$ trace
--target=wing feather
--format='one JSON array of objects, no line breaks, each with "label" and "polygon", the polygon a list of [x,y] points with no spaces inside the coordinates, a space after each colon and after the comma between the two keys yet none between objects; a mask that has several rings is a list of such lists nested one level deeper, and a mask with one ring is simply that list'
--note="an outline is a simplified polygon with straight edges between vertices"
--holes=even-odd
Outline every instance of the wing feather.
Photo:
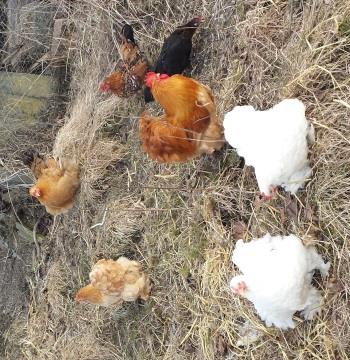
[{"label": "wing feather", "polygon": [[196,142],[191,132],[181,128],[172,125],[162,117],[155,118],[150,116],[146,113],[144,113],[141,118],[140,125],[140,135],[144,150],[151,158],[160,162],[180,162],[185,161],[195,156],[197,147]]}]

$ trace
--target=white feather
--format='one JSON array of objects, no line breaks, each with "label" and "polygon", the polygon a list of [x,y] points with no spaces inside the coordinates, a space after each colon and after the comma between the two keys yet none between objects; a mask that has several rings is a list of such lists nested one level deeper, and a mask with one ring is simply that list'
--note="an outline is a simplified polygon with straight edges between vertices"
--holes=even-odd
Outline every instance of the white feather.
[{"label": "white feather", "polygon": [[322,300],[318,290],[311,285],[312,277],[315,269],[319,269],[323,277],[327,275],[330,264],[325,264],[321,257],[316,251],[314,247],[305,247],[300,239],[294,235],[284,236],[273,236],[267,234],[262,238],[253,240],[246,244],[241,240],[237,241],[232,258],[233,263],[237,265],[243,274],[235,277],[231,281],[230,285],[233,289],[238,283],[243,281],[246,286],[245,297],[253,303],[259,316],[265,321],[267,326],[274,325],[283,329],[294,328],[292,317],[296,311],[303,311],[304,319],[311,319],[320,309]]},{"label": "white feather", "polygon": [[302,102],[296,99],[287,99],[265,111],[257,111],[251,106],[237,106],[230,112],[226,114],[223,122],[226,139],[232,147],[236,148],[239,155],[244,157],[246,164],[254,167],[260,192],[270,196],[270,186],[282,186],[287,191],[294,193],[302,186],[311,173],[307,157],[308,153],[307,138],[313,139],[312,129],[305,117],[305,108]]}]

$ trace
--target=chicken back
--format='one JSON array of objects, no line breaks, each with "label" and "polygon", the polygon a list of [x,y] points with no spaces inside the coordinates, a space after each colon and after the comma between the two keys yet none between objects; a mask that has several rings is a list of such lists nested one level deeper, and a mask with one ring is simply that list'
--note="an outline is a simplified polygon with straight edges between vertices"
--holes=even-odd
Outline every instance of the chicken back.
[{"label": "chicken back", "polygon": [[106,306],[115,306],[119,305],[124,301],[134,301],[139,297],[144,300],[149,299],[150,283],[148,275],[141,271],[141,265],[136,261],[132,261],[124,257],[120,257],[117,261],[101,259],[93,267],[90,273],[90,284],[84,287],[77,292],[75,299],[78,302],[85,302],[97,305]]},{"label": "chicken back", "polygon": [[230,286],[233,293],[242,295],[253,303],[258,314],[265,321],[267,326],[273,325],[282,329],[294,328],[295,324],[291,318],[296,311],[301,311],[305,319],[309,320],[320,311],[322,300],[320,293],[311,283],[314,271],[318,269],[323,277],[327,275],[330,264],[325,262],[312,246],[306,247],[299,238],[294,235],[284,236],[272,236],[267,233],[264,237],[245,243],[241,240],[237,242],[232,257],[233,263],[238,266],[242,274],[234,277],[230,282]]},{"label": "chicken back", "polygon": [[47,212],[53,215],[58,215],[66,212],[73,207],[76,193],[80,185],[79,174],[79,167],[74,161],[62,161],[62,166],[54,159],[50,158],[46,159],[38,154],[33,154],[29,160],[29,158],[25,161],[30,167],[36,179],[36,183],[29,190],[30,195],[38,199],[41,204],[45,206]]},{"label": "chicken back", "polygon": [[246,164],[254,167],[259,188],[262,195],[270,198],[275,187],[280,186],[294,194],[304,183],[311,174],[308,158],[308,146],[307,141],[313,141],[313,128],[305,117],[305,105],[297,99],[286,99],[266,111],[257,111],[251,106],[238,106],[225,115],[224,123],[225,137],[231,146],[237,149],[238,154],[244,158]]},{"label": "chicken back", "polygon": [[151,158],[160,162],[182,162],[187,161],[203,153],[210,153],[221,148],[223,144],[223,133],[221,124],[219,124],[216,113],[216,109],[213,96],[209,88],[190,78],[180,75],[174,75],[170,77],[165,74],[148,73],[145,79],[146,85],[150,87],[153,95],[158,103],[163,107],[165,114],[159,117],[153,117],[146,112],[142,114],[140,122],[140,136],[144,150]]}]

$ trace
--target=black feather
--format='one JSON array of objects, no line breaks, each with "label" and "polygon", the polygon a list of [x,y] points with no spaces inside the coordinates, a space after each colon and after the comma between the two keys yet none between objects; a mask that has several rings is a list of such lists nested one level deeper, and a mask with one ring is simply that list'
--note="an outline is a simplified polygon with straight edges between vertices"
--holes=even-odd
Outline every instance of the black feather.
[{"label": "black feather", "polygon": [[35,150],[33,149],[29,149],[23,153],[21,158],[24,165],[31,167],[35,159],[35,158],[40,157],[39,153]]},{"label": "black feather", "polygon": [[[190,56],[192,48],[192,38],[201,21],[201,17],[196,17],[187,23],[178,27],[164,42],[158,59],[152,71],[156,73],[167,74],[170,76],[177,74],[181,74],[190,64]],[[154,99],[149,88],[145,88],[144,93],[145,102],[152,102]]]},{"label": "black feather", "polygon": [[133,29],[132,29],[131,25],[127,24],[124,24],[121,30],[121,35],[129,42],[131,42],[135,44],[134,35]]},{"label": "black feather", "polygon": [[151,92],[149,87],[145,87],[144,92],[144,98],[146,103],[153,102],[154,100],[154,98]]}]

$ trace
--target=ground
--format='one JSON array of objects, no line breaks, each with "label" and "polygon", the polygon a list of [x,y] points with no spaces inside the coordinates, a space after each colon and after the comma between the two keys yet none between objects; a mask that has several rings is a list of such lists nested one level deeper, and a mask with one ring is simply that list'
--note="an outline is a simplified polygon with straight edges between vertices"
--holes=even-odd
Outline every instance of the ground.
[{"label": "ground", "polygon": [[[74,157],[81,165],[81,187],[75,208],[67,214],[54,218],[45,239],[39,242],[34,264],[37,274],[25,294],[26,314],[10,325],[5,335],[5,356],[9,359],[197,359],[347,359],[350,352],[349,278],[350,264],[349,226],[350,164],[350,73],[350,4],[340,0],[270,1],[264,0],[208,1],[204,0],[163,2],[149,0],[128,2],[91,0],[71,2],[59,1],[62,13],[70,20],[72,37],[66,61],[71,73],[69,98],[60,130],[52,134],[52,142],[46,145],[49,152],[61,157]],[[180,165],[160,165],[150,160],[141,150],[138,135],[138,117],[145,107],[141,93],[127,100],[98,93],[98,84],[114,67],[119,57],[112,32],[113,25],[127,21],[135,27],[135,38],[150,60],[155,60],[164,36],[196,14],[206,20],[195,35],[191,68],[186,73],[213,89],[220,118],[235,105],[250,104],[260,109],[266,109],[285,97],[296,97],[305,103],[307,117],[316,129],[316,141],[309,152],[314,175],[296,198],[282,192],[271,202],[257,203],[258,191],[253,169],[244,166],[234,150],[227,145],[220,152]],[[259,237],[267,232],[274,234],[294,233],[304,239],[311,239],[324,258],[332,263],[329,279],[317,283],[325,297],[324,312],[311,322],[298,321],[295,329],[284,332],[264,326],[249,303],[232,295],[228,287],[229,281],[236,273],[230,259],[236,239]],[[99,258],[116,258],[122,255],[139,260],[152,279],[152,293],[149,301],[125,304],[119,309],[108,309],[76,304],[73,299],[76,291],[87,282],[90,268]],[[249,320],[262,336],[248,347],[239,346],[241,324]]]}]

